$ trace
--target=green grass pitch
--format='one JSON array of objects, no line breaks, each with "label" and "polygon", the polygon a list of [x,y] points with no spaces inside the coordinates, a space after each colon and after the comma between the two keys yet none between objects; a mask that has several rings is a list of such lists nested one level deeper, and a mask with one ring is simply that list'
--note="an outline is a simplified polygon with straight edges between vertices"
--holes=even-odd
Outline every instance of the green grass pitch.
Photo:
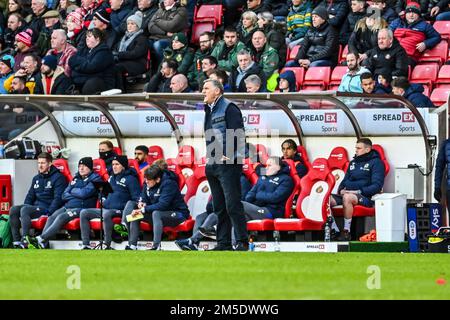
[{"label": "green grass pitch", "polygon": [[[446,299],[450,299],[450,254],[357,253],[318,254],[312,253],[218,252],[167,252],[82,251],[42,250],[6,250],[0,250],[0,299],[232,299]],[[368,266],[378,266],[380,273],[380,289],[368,289],[367,284],[375,275]],[[68,266],[79,267],[80,289],[67,289],[75,275]]]}]

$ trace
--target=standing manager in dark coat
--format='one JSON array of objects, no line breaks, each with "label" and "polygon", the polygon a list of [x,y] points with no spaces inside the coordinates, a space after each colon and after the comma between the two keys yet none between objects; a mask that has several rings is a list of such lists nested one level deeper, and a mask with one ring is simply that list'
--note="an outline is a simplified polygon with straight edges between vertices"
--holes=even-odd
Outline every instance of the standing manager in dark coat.
[{"label": "standing manager in dark coat", "polygon": [[231,233],[233,227],[236,237],[236,251],[248,251],[248,237],[244,212],[241,201],[240,178],[242,171],[242,161],[245,156],[245,131],[241,112],[235,104],[223,97],[224,88],[220,82],[215,80],[206,80],[203,86],[204,102],[206,103],[204,128],[205,132],[207,157],[206,174],[212,193],[214,209],[218,216],[217,235],[217,245],[213,251],[233,250]]}]

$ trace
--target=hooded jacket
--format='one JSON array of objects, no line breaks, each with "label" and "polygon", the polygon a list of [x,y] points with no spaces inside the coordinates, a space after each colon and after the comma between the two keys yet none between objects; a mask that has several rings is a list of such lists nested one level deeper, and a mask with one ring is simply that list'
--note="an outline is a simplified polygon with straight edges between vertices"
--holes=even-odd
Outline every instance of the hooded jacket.
[{"label": "hooded jacket", "polygon": [[281,168],[277,174],[270,176],[266,176],[264,175],[259,178],[257,182],[248,193],[244,200],[258,206],[267,208],[270,212],[267,218],[272,219],[284,217],[285,208],[285,204],[292,192],[294,185],[292,179],[289,175],[289,170],[288,166],[281,162]]},{"label": "hooded jacket", "polygon": [[356,156],[350,163],[344,178],[339,187],[338,194],[343,189],[354,191],[359,190],[363,196],[370,198],[381,191],[384,185],[385,169],[384,164],[381,159],[378,152],[376,150],[372,150],[368,153],[360,156]]},{"label": "hooded jacket", "polygon": [[404,94],[404,98],[411,102],[416,108],[434,108],[434,104],[432,102],[428,97],[423,94],[424,90],[423,86],[421,84],[417,84],[411,83],[409,87],[406,89]]},{"label": "hooded jacket", "polygon": [[98,193],[92,182],[97,182],[102,181],[101,177],[97,173],[91,172],[86,178],[82,178],[79,173],[76,174],[72,181],[65,190],[63,194],[62,198],[65,203],[64,206],[66,209],[81,208],[96,208],[97,196]]},{"label": "hooded jacket", "polygon": [[180,215],[179,218],[187,219],[189,216],[189,210],[183,199],[178,187],[178,182],[174,177],[164,172],[159,183],[150,188],[145,184],[139,201],[146,204],[145,209],[145,214],[150,214],[154,211],[173,211]]},{"label": "hooded jacket", "polygon": [[363,90],[361,86],[361,82],[360,75],[367,72],[371,72],[369,70],[364,67],[360,67],[358,71],[356,73],[352,74],[348,72],[344,75],[338,88],[339,93],[340,92],[348,92],[363,93]]},{"label": "hooded jacket", "polygon": [[25,199],[24,204],[41,207],[47,209],[45,213],[50,215],[63,205],[62,197],[63,193],[67,186],[66,178],[62,175],[58,169],[52,165],[48,173],[40,173],[32,178],[32,183]]},{"label": "hooded jacket", "polygon": [[285,79],[289,84],[289,88],[287,92],[296,92],[296,78],[294,72],[290,70],[287,70],[280,74],[279,79]]},{"label": "hooded jacket", "polygon": [[141,190],[136,171],[131,168],[127,168],[117,175],[113,174],[110,177],[108,181],[112,185],[113,192],[108,195],[106,200],[103,203],[104,208],[109,209],[123,210],[127,202],[131,200],[137,202],[140,196]]}]

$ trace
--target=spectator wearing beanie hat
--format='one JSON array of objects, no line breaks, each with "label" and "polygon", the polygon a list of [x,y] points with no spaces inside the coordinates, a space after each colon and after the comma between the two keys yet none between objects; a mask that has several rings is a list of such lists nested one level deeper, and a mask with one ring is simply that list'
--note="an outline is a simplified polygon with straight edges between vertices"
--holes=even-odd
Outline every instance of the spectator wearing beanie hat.
[{"label": "spectator wearing beanie hat", "polygon": [[164,50],[164,59],[166,60],[170,59],[175,60],[178,64],[178,72],[180,73],[187,74],[191,67],[193,61],[194,55],[194,51],[188,45],[188,39],[184,33],[180,32],[173,35],[171,39],[171,45]]},{"label": "spectator wearing beanie hat", "polygon": [[286,66],[291,67],[296,67],[300,66],[306,68],[320,66],[334,66],[337,61],[338,50],[339,46],[338,41],[338,32],[333,26],[328,23],[328,13],[326,8],[322,6],[318,6],[312,12],[312,27],[307,32],[304,38],[304,41],[294,61],[287,62]]},{"label": "spectator wearing beanie hat", "polygon": [[125,34],[122,38],[118,46],[118,51],[114,53],[115,59],[117,63],[116,65],[117,69],[120,74],[117,78],[120,81],[117,87],[123,90],[125,90],[123,78],[126,75],[131,76],[135,76],[143,74],[148,70],[147,65],[147,56],[149,47],[147,38],[141,28],[142,22],[142,13],[139,11],[127,18],[127,30]]},{"label": "spectator wearing beanie hat", "polygon": [[14,57],[10,55],[3,55],[0,59],[0,94],[7,94],[10,89],[10,85],[7,89],[5,85],[5,81],[12,82],[12,78],[14,77],[14,73],[13,70],[15,62]]},{"label": "spectator wearing beanie hat", "polygon": [[65,205],[60,209],[56,210],[48,219],[41,235],[35,238],[31,237],[27,237],[27,241],[31,247],[40,248],[44,248],[48,247],[48,241],[53,238],[64,225],[73,219],[79,218],[81,210],[85,208],[95,208],[98,197],[98,192],[93,183],[102,181],[101,177],[93,171],[93,161],[91,157],[85,157],[80,159],[78,166],[78,171],[71,182],[65,190],[62,196],[62,199]]},{"label": "spectator wearing beanie hat", "polygon": [[36,77],[36,86],[34,92],[36,94],[47,94],[45,95],[54,94],[60,95],[71,94],[70,90],[72,86],[72,82],[64,73],[64,69],[57,65],[57,57],[54,55],[46,55],[42,60],[41,69],[40,67],[41,73],[40,77]]},{"label": "spectator wearing beanie hat", "polygon": [[420,5],[415,2],[409,2],[405,10],[405,19],[398,18],[391,23],[389,27],[394,33],[394,37],[400,42],[400,44],[405,50],[409,58],[408,64],[414,67],[417,63],[418,60],[426,49],[430,49],[436,46],[441,40],[440,34],[435,30],[433,26],[421,18]]},{"label": "spectator wearing beanie hat", "polygon": [[[103,204],[103,224],[106,249],[111,249],[112,235],[114,225],[113,220],[114,217],[121,217],[126,204],[130,201],[136,202],[140,198],[141,188],[136,171],[128,166],[128,157],[118,155],[113,158],[112,163],[112,172],[108,180],[113,190],[113,192],[109,194]],[[90,239],[90,220],[100,218],[101,210],[93,207],[88,209],[83,209],[80,214],[80,223],[81,235],[83,243],[83,249],[89,249]]]},{"label": "spectator wearing beanie hat", "polygon": [[102,31],[105,35],[105,43],[111,50],[115,47],[118,40],[118,36],[114,29],[111,26],[110,16],[111,12],[111,8],[102,8],[94,13],[93,22],[94,27]]},{"label": "spectator wearing beanie hat", "polygon": [[30,29],[26,29],[16,35],[15,40],[15,51],[18,53],[14,56],[15,60],[14,71],[18,71],[25,56],[29,54],[34,54],[39,56],[39,53],[35,46],[33,46],[33,36],[34,32]]},{"label": "spectator wearing beanie hat", "polygon": [[69,43],[76,48],[84,41],[85,37],[85,32],[87,30],[83,28],[83,16],[79,9],[78,9],[68,14],[66,21],[67,27],[67,33],[68,43]]}]

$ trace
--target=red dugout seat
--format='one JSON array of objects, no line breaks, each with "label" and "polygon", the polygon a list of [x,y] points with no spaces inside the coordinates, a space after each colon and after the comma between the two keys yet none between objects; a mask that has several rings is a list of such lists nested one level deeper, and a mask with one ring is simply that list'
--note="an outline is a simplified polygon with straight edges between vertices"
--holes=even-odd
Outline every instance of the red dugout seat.
[{"label": "red dugout seat", "polygon": [[0,214],[9,214],[9,211],[12,205],[12,190],[11,175],[0,175]]},{"label": "red dugout seat", "polygon": [[301,179],[300,186],[301,190],[297,201],[296,212],[298,218],[290,219],[275,219],[274,224],[275,230],[282,231],[318,231],[322,230],[327,217],[330,212],[329,203],[329,199],[335,183],[334,177],[328,167],[328,160],[323,158],[317,158],[312,164],[312,169]]},{"label": "red dugout seat", "polygon": [[309,171],[312,168],[311,163],[309,160],[309,158],[305,147],[301,145],[298,145],[297,147],[297,151],[304,164],[305,164]]},{"label": "red dugout seat", "polygon": [[117,154],[115,155],[121,155],[123,154],[121,148],[117,147],[113,147],[113,151]]},{"label": "red dugout seat", "polygon": [[[289,173],[294,182],[294,186],[293,190],[291,194],[287,200],[285,206],[285,217],[290,218],[293,213],[293,205],[295,198],[300,192],[300,179],[297,172],[294,161],[289,159],[285,159],[284,161],[289,167]],[[262,219],[260,220],[252,220],[247,222],[247,227],[248,231],[269,231],[274,230],[274,219]]]},{"label": "red dugout seat", "polygon": [[168,166],[168,170],[172,171],[173,172],[177,175],[178,179],[178,181],[179,189],[182,190],[185,185],[186,181],[186,179],[182,172],[180,168],[177,164],[176,159],[172,158],[165,159]]},{"label": "red dugout seat", "polygon": [[311,67],[306,71],[304,81],[302,87],[303,90],[327,90],[330,80],[331,72],[331,67]]},{"label": "red dugout seat", "polygon": [[438,107],[448,102],[448,98],[450,93],[450,87],[448,88],[438,88],[434,89],[432,93],[430,98],[434,105]]},{"label": "red dugout seat", "polygon": [[434,64],[424,64],[422,65],[417,65],[413,70],[410,78],[410,82],[413,83],[418,83],[424,85],[424,87],[428,87],[429,91],[431,91],[433,87],[433,85],[436,81],[438,74],[439,69],[438,65]]},{"label": "red dugout seat", "polygon": [[331,194],[337,194],[337,189],[338,191],[339,186],[343,179],[347,170],[349,162],[347,150],[343,147],[335,147],[330,153],[328,160],[328,164],[329,168],[333,175],[335,179],[335,184]]},{"label": "red dugout seat", "polygon": [[204,212],[207,204],[211,195],[211,191],[208,182],[206,178],[205,170],[206,164],[206,159],[203,157],[201,163],[197,165],[194,170],[194,174],[187,179],[186,182],[187,190],[184,199],[191,213],[191,216],[195,219],[196,216]]},{"label": "red dugout seat", "polygon": [[93,162],[93,171],[99,175],[104,181],[108,181],[109,177],[109,176],[104,159],[94,159]]},{"label": "red dugout seat", "polygon": [[68,161],[64,159],[57,159],[53,161],[53,165],[63,174],[68,182],[72,181],[73,178],[68,165]]},{"label": "red dugout seat", "polygon": [[245,158],[244,160],[242,169],[243,173],[253,186],[254,185],[255,185],[258,179],[258,176],[254,168],[254,164],[252,163],[250,158]]},{"label": "red dugout seat", "polygon": [[149,152],[147,158],[147,162],[150,166],[155,160],[161,159],[164,159],[164,154],[163,150],[160,146],[154,145],[147,147],[149,148]]},{"label": "red dugout seat", "polygon": [[347,72],[347,68],[348,69],[346,66],[336,66],[333,70],[332,75],[331,73],[331,78],[328,90],[337,90],[340,84],[343,77]]},{"label": "red dugout seat", "polygon": [[128,164],[130,168],[134,168],[136,171],[137,172],[140,185],[142,188],[144,181],[144,177],[143,172],[139,169],[139,165],[137,161],[138,160],[132,159],[128,159]]}]

